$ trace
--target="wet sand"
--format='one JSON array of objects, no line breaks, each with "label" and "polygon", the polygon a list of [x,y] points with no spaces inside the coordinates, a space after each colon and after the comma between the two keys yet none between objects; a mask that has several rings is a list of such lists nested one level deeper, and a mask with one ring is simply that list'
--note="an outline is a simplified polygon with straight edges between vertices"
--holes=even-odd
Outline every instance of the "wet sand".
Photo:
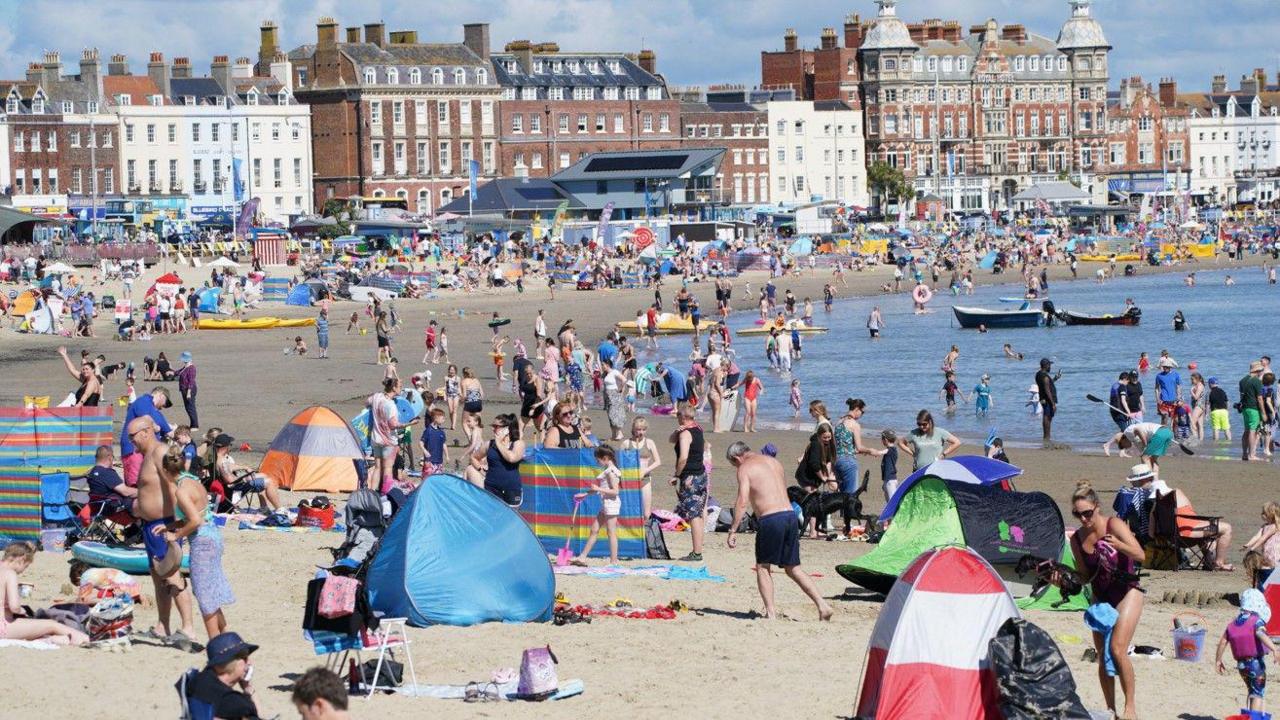
[{"label": "wet sand", "polygon": [[[711,718],[771,715],[830,717],[851,715],[867,641],[881,604],[838,577],[833,567],[867,551],[861,542],[803,541],[801,559],[837,612],[831,626],[818,624],[812,604],[783,576],[776,580],[779,609],[792,621],[750,620],[747,613],[761,608],[754,581],[750,537],[730,551],[717,533],[706,541],[706,566],[728,579],[722,584],[623,578],[558,577],[558,587],[575,603],[602,603],[625,597],[643,608],[680,598],[696,610],[669,621],[602,619],[574,626],[488,624],[480,627],[411,629],[419,682],[452,683],[487,679],[495,668],[518,666],[521,649],[549,643],[560,659],[560,678],[583,678],[587,694],[562,704],[472,705],[449,701],[382,696],[353,705],[356,718],[471,717],[507,712],[531,718],[585,715],[651,717],[689,711]],[[143,354],[193,352],[200,372],[200,412],[206,426],[219,425],[254,449],[236,456],[245,464],[254,463],[281,425],[302,408],[319,402],[353,417],[381,380],[373,336],[342,333],[355,303],[336,303],[331,313],[331,360],[282,355],[296,333],[314,347],[314,330],[204,331],[131,345],[111,341],[108,321],[99,320],[97,340],[65,340],[0,332],[0,403],[18,404],[23,394],[63,395],[74,388],[54,350],[65,341],[73,357],[82,347],[140,365]],[[305,584],[339,536],[228,531],[225,563],[239,602],[226,610],[231,628],[263,647],[255,656],[258,706],[263,715],[295,716],[287,700],[290,677],[320,662],[299,631]],[[128,655],[69,649],[52,652],[0,649],[13,673],[6,706],[22,717],[75,713],[89,717],[167,716],[177,708],[172,684],[184,668],[203,664],[203,658],[138,643]],[[533,317],[541,306],[552,330],[571,317],[584,341],[594,344],[614,321],[628,320],[651,299],[651,291],[558,291],[552,302],[542,286],[518,297],[512,291],[442,294],[438,300],[397,301],[404,324],[395,341],[402,378],[420,368],[423,328],[432,316],[448,326],[454,362],[478,368],[488,394],[486,416],[517,408],[508,387],[494,388],[486,322],[494,310],[513,320],[507,331],[531,341]],[[1172,656],[1169,628],[1173,614],[1194,610],[1206,616],[1210,630],[1205,657],[1199,664],[1135,659],[1141,717],[1219,717],[1234,712],[1245,698],[1236,674],[1217,676],[1210,663],[1214,639],[1233,612],[1224,603],[1201,608],[1162,601],[1174,589],[1212,595],[1241,591],[1247,582],[1240,570],[1233,573],[1157,572],[1145,581],[1149,601],[1134,642],[1159,646]],[[1202,514],[1223,515],[1237,527],[1231,561],[1240,561],[1239,545],[1257,528],[1260,505],[1275,497],[1276,466],[1178,456],[1163,462],[1165,480],[1186,491]],[[1078,478],[1091,479],[1107,506],[1133,460],[1060,450],[1010,449],[1015,463],[1026,469],[1018,488],[1046,491],[1064,506]],[[1103,707],[1093,665],[1080,660],[1089,637],[1078,615],[1035,611],[1028,616],[1057,637],[1088,707]],[[711,492],[723,503],[731,502],[736,484],[720,454],[732,439],[779,444],[785,466],[802,453],[803,434],[770,430],[751,437],[733,433],[710,437],[717,457]],[[36,583],[32,606],[51,604],[66,583],[66,556],[42,553],[23,580]],[[837,296],[876,293],[892,272],[884,268],[849,273]],[[829,273],[778,280],[779,289],[819,298]],[[269,304],[256,313],[307,318],[314,310]],[[690,551],[689,533],[666,534],[673,557]],[[713,287],[706,282],[692,286],[704,308],[714,308]],[[740,279],[735,286],[735,312],[754,312]],[[673,506],[671,488],[657,484],[655,507]],[[671,429],[670,419],[653,416],[653,437],[662,439]],[[134,621],[140,629],[154,622],[154,610],[142,608]],[[877,511],[884,502],[873,481],[866,508]],[[979,282],[1017,280],[1017,275],[978,275]],[[178,269],[189,280],[206,277],[208,272]],[[593,410],[597,435],[606,425],[602,412]],[[105,396],[116,397],[124,384],[115,378]],[[177,406],[166,413],[172,422],[186,419]],[[844,398],[823,397],[835,413]],[[1070,276],[1063,268],[1053,268],[1053,282]],[[668,306],[678,285],[663,286]],[[1081,279],[1092,278],[1093,267],[1081,264]],[[910,303],[905,292],[887,302]],[[443,378],[443,366],[436,366],[435,385]],[[753,292],[765,281],[752,275]]]}]

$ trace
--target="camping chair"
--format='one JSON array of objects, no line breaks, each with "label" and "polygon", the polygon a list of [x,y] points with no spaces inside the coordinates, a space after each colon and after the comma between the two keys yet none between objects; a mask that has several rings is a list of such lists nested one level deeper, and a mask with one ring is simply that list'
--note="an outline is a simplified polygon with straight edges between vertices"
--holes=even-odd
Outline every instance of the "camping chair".
[{"label": "camping chair", "polygon": [[195,676],[201,671],[192,667],[184,673],[177,684],[177,691],[180,702],[180,720],[214,720],[214,710],[213,706],[202,700],[187,695],[187,686],[194,681]]},{"label": "camping chair", "polygon": [[[1178,561],[1175,565],[1175,570],[1201,568],[1209,564],[1210,547],[1221,534],[1218,529],[1221,516],[1177,515],[1177,491],[1171,491],[1156,498],[1152,512],[1151,533],[1153,541],[1171,548],[1178,554]],[[1182,534],[1177,523],[1179,517],[1205,523],[1203,537],[1187,537]]]},{"label": "camping chair", "polygon": [[70,498],[70,473],[62,472],[41,475],[42,525],[46,527],[72,526],[76,524],[75,515]]}]

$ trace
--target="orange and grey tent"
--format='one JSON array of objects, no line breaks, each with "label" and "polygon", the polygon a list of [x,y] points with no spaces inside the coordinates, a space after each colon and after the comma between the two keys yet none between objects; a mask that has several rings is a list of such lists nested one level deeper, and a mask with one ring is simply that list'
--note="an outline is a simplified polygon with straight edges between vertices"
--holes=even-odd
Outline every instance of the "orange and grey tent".
[{"label": "orange and grey tent", "polygon": [[17,298],[13,300],[10,312],[13,317],[23,318],[27,315],[33,312],[40,297],[38,292],[34,290],[26,290],[19,294]]},{"label": "orange and grey tent", "polygon": [[312,406],[298,413],[283,427],[272,441],[259,469],[261,473],[275,480],[279,487],[298,491],[351,492],[357,488],[358,480],[354,461],[365,458],[360,442],[349,424],[333,410],[323,406]]}]

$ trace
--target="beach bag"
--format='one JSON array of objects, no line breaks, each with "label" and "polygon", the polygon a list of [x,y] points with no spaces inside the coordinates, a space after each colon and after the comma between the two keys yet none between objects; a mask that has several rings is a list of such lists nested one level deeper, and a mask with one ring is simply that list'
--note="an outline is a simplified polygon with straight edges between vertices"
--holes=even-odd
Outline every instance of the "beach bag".
[{"label": "beach bag", "polygon": [[1143,567],[1149,570],[1176,570],[1179,565],[1179,553],[1175,547],[1164,541],[1149,542],[1145,549],[1145,555]]},{"label": "beach bag", "polygon": [[320,508],[312,506],[303,505],[298,507],[297,515],[294,522],[294,526],[315,527],[324,530],[331,530],[335,523],[335,512],[332,505]]},{"label": "beach bag", "polygon": [[359,581],[353,578],[330,574],[326,578],[320,594],[317,612],[321,617],[333,619],[349,615],[355,610],[356,596],[360,585]]},{"label": "beach bag", "polygon": [[517,698],[524,700],[542,701],[551,698],[558,690],[558,681],[556,669],[557,659],[548,646],[528,649],[523,652],[519,675]]},{"label": "beach bag", "polygon": [[127,639],[132,631],[132,617],[134,604],[131,598],[116,596],[99,601],[90,611],[85,625],[91,642]]},{"label": "beach bag", "polygon": [[[369,660],[362,664],[363,677],[374,683],[380,689],[387,693],[395,692],[391,689],[400,686],[403,681],[404,669],[403,664],[384,657],[380,671],[376,660]],[[375,670],[379,670],[377,675],[375,678]]]},{"label": "beach bag", "polygon": [[665,543],[661,519],[652,516],[647,520],[645,531],[646,555],[648,559],[661,560],[671,560],[670,555]]},{"label": "beach bag", "polygon": [[36,611],[35,617],[41,619],[49,619],[87,634],[87,623],[93,606],[83,603],[60,603]]}]

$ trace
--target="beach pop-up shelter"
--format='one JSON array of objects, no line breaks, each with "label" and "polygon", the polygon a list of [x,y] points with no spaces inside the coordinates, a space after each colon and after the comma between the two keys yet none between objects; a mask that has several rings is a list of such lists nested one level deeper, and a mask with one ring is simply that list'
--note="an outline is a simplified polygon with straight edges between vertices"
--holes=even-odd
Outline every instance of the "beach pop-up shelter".
[{"label": "beach pop-up shelter", "polygon": [[323,406],[312,406],[296,414],[277,434],[271,442],[258,471],[275,480],[279,487],[299,491],[350,492],[357,488],[358,476],[354,462],[365,457],[361,444],[351,426],[333,410]]}]

